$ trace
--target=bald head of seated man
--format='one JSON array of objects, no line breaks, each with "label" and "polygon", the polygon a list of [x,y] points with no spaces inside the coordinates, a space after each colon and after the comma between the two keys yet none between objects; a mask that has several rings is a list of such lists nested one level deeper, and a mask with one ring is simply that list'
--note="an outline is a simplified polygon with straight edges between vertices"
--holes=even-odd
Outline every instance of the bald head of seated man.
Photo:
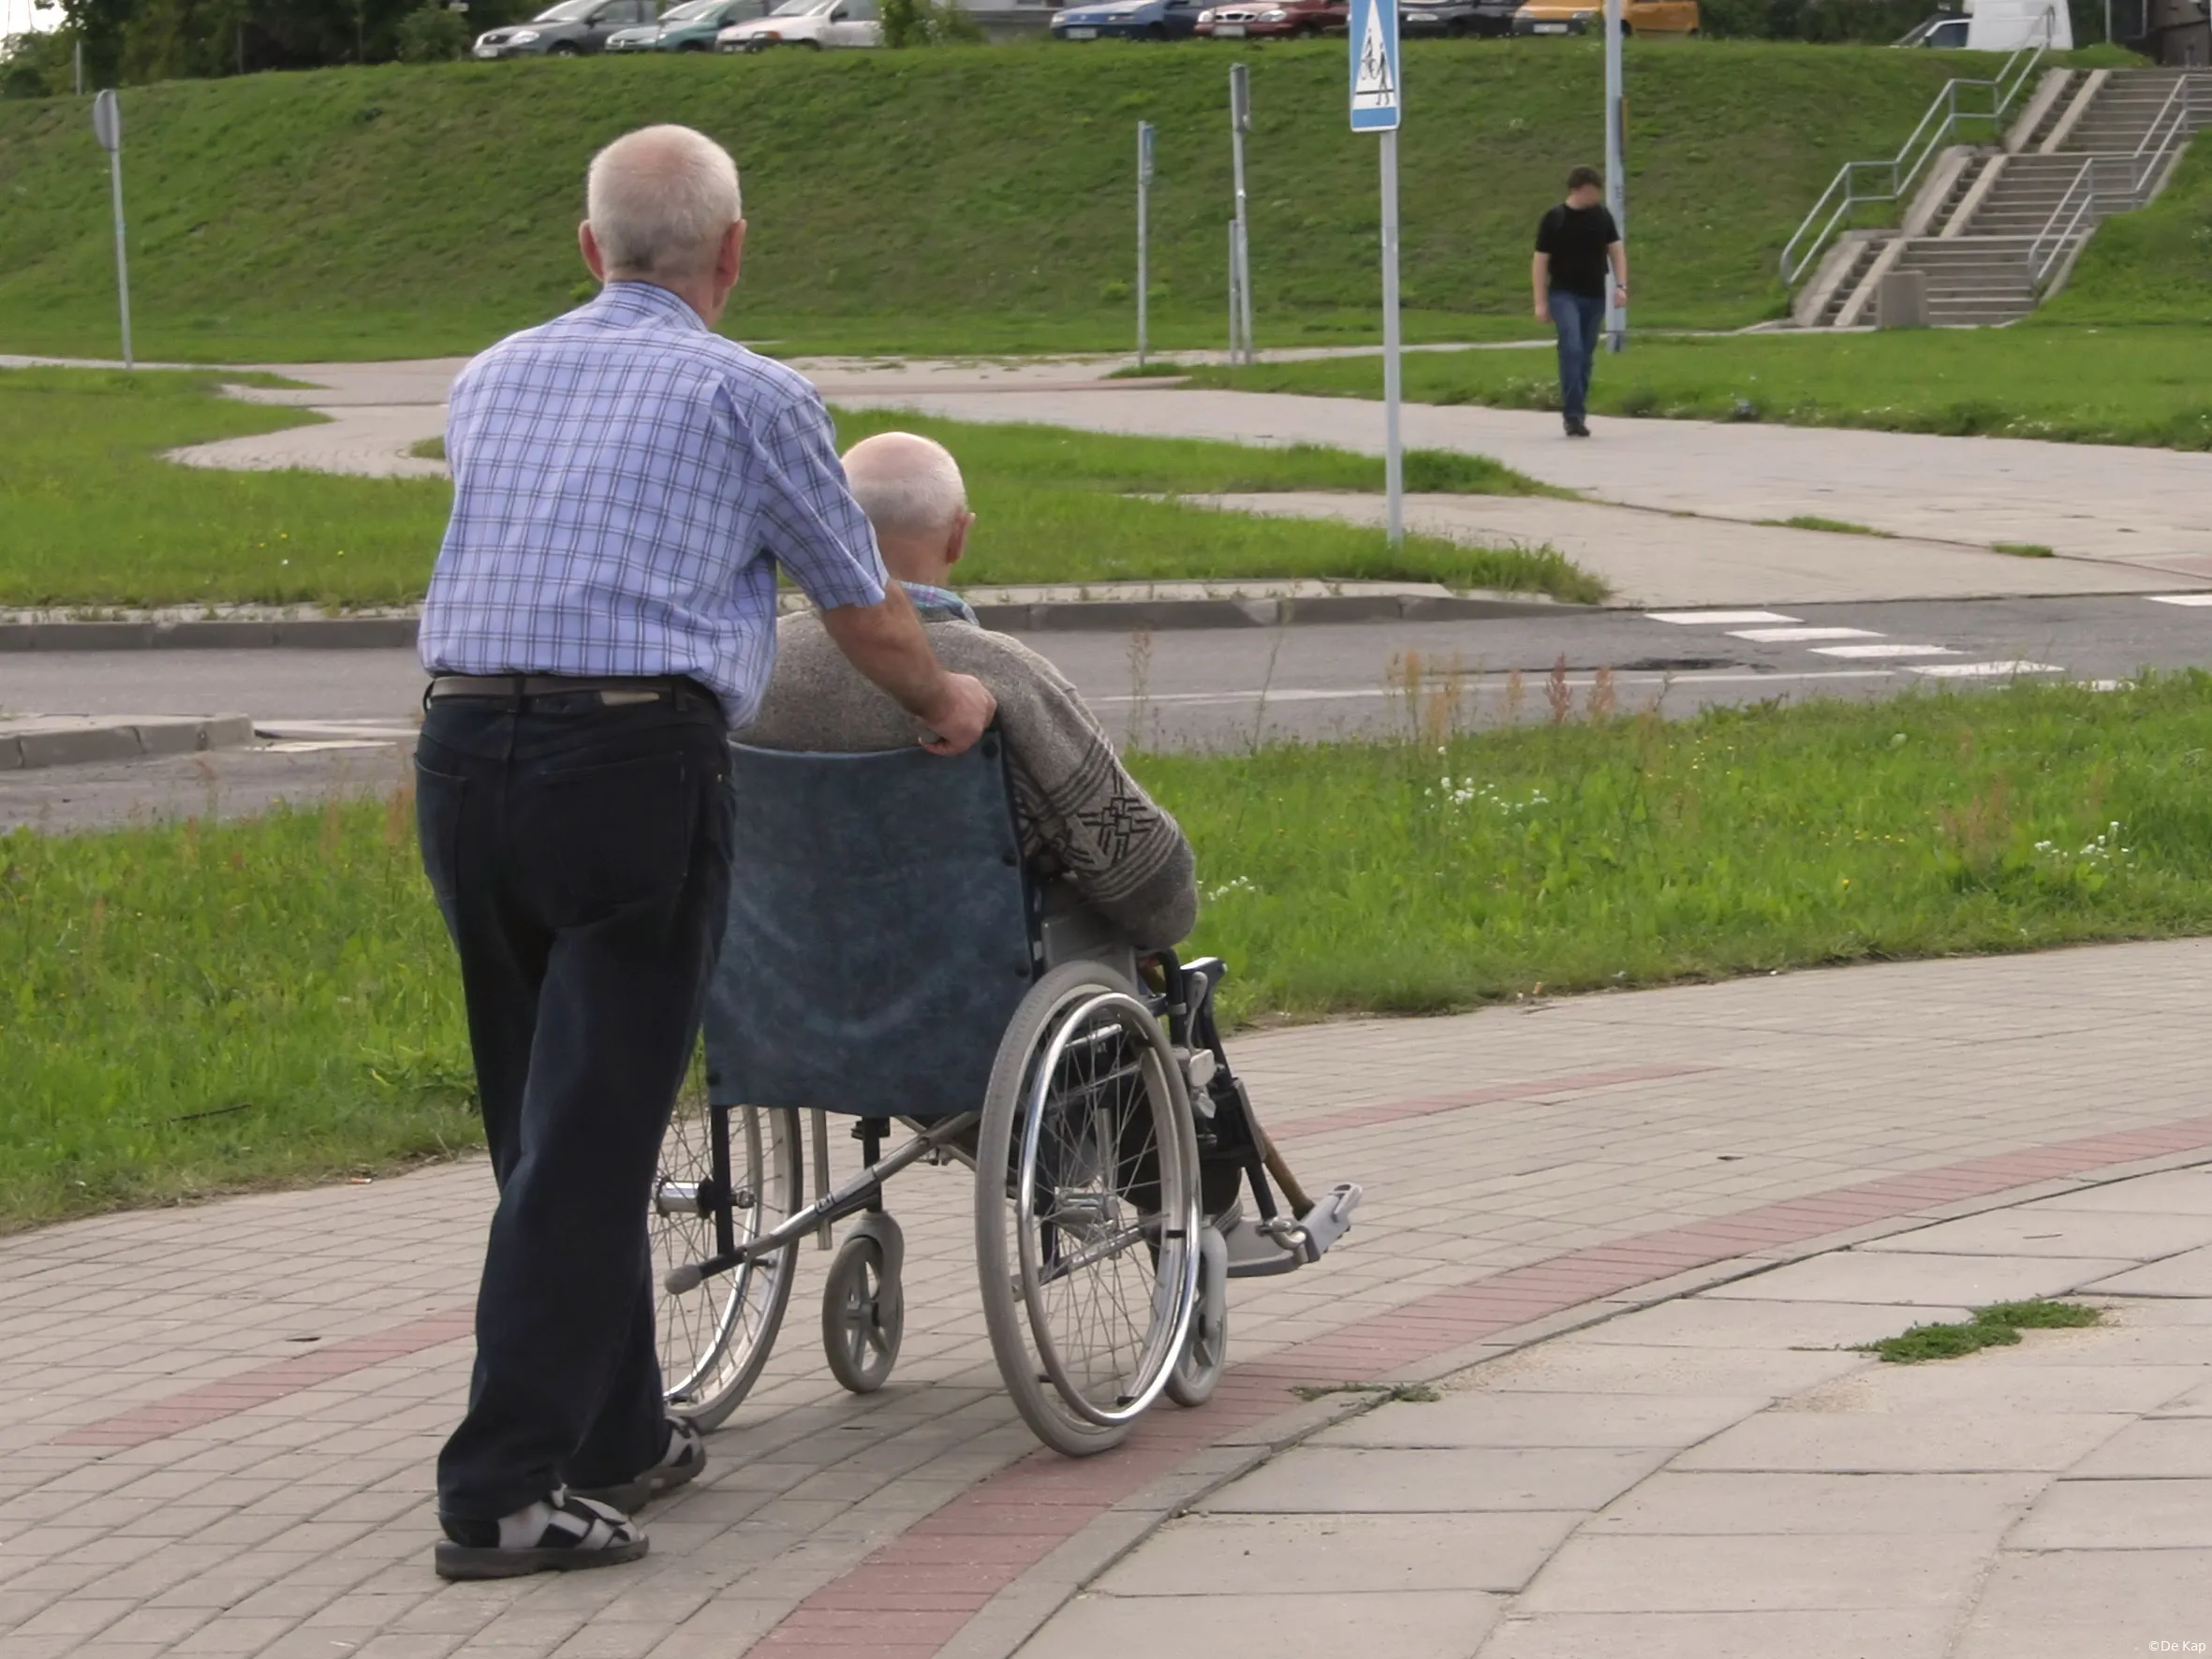
[{"label": "bald head of seated man", "polygon": [[[893,431],[862,440],[842,457],[848,486],[874,527],[885,565],[921,615],[932,648],[950,671],[974,675],[996,697],[1029,868],[1037,877],[1070,889],[1130,945],[1142,950],[1170,947],[1189,932],[1199,909],[1193,854],[1178,825],[1128,772],[1099,724],[1072,685],[1048,660],[1008,636],[983,629],[966,602],[944,585],[976,525],[957,462],[945,448],[927,438]],[[737,734],[740,741],[771,749],[850,753],[906,748],[916,741],[915,718],[848,664],[811,609],[781,618],[774,670],[754,724]]]}]

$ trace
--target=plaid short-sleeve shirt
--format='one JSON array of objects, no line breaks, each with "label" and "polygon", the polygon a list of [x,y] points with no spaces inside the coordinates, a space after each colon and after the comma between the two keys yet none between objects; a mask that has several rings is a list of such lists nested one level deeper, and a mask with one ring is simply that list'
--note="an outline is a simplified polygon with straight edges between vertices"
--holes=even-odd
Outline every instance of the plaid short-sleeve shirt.
[{"label": "plaid short-sleeve shirt", "polygon": [[593,677],[690,676],[715,690],[732,727],[750,720],[774,664],[776,565],[821,607],[875,605],[885,597],[885,573],[867,521],[847,488],[824,405],[803,376],[712,332],[684,300],[649,283],[617,282],[575,312],[504,340],[473,360],[454,382],[446,445],[455,488],[453,511],[423,606],[419,650],[426,670],[466,674],[537,673]]}]

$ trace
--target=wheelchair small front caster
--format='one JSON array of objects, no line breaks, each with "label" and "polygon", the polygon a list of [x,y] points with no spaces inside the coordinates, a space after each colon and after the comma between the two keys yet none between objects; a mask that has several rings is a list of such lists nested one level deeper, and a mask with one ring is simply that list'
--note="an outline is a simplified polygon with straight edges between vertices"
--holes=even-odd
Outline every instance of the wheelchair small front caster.
[{"label": "wheelchair small front caster", "polygon": [[903,1332],[903,1232],[891,1215],[878,1211],[863,1216],[841,1245],[830,1270],[823,1296],[822,1332],[827,1361],[834,1378],[845,1389],[861,1395],[877,1390],[890,1378],[899,1352]]},{"label": "wheelchair small front caster", "polygon": [[1229,1324],[1226,1296],[1227,1242],[1219,1231],[1211,1223],[1201,1228],[1199,1279],[1188,1335],[1165,1385],[1166,1395],[1179,1406],[1195,1407],[1205,1404],[1215,1392],[1227,1364]]}]

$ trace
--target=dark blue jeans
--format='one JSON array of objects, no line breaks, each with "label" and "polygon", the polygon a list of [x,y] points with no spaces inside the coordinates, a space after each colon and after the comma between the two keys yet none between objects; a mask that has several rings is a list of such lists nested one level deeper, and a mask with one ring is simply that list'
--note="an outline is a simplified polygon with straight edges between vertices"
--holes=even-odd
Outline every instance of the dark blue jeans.
[{"label": "dark blue jeans", "polygon": [[1586,418],[1586,402],[1598,344],[1602,329],[1606,303],[1601,296],[1585,295],[1554,288],[1547,296],[1557,336],[1557,356],[1563,419],[1570,425],[1582,423]]},{"label": "dark blue jeans", "polygon": [[484,699],[443,699],[430,704],[417,754],[419,827],[425,868],[458,951],[481,1108],[498,1193],[476,1308],[477,1354],[465,1417],[438,1459],[439,1508],[452,1517],[492,1520],[545,1496],[561,1483],[596,1487],[627,1480],[656,1461],[667,1446],[646,1218],[659,1144],[692,1049],[726,915],[730,840],[726,729],[712,698],[685,692],[680,700],[605,709],[588,694],[534,700],[524,709]]}]

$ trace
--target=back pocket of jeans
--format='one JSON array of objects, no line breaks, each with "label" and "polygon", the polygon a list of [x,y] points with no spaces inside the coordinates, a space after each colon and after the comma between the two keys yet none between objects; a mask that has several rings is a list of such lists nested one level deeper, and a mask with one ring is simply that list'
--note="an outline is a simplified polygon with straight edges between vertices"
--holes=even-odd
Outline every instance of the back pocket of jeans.
[{"label": "back pocket of jeans", "polygon": [[617,908],[671,897],[686,881],[696,817],[683,756],[669,754],[555,774],[545,781],[536,827],[528,838],[540,847],[559,884],[552,907],[565,921],[581,922]]}]

